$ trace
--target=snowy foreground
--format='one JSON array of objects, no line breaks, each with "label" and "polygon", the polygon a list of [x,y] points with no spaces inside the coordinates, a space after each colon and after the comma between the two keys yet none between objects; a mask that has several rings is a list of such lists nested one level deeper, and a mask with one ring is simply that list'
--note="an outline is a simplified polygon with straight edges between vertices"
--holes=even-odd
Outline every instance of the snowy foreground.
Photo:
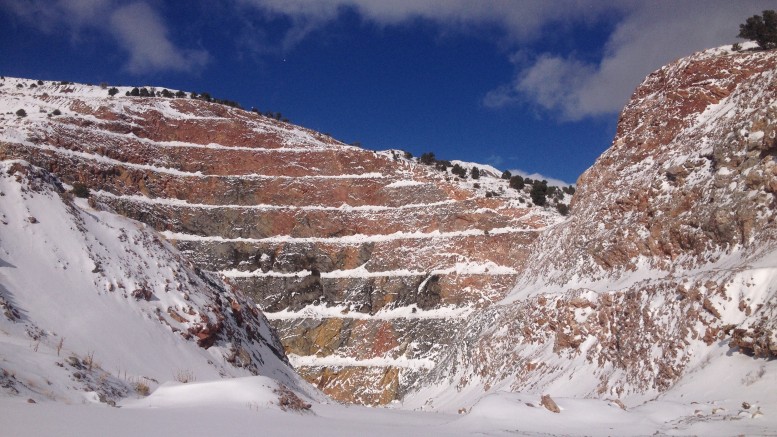
[{"label": "snowy foreground", "polygon": [[[654,435],[777,435],[777,368],[773,360],[754,359],[731,351],[727,344],[718,344],[669,391],[650,401],[621,406],[609,400],[553,397],[561,411],[555,414],[540,404],[540,394],[496,392],[484,396],[473,391],[439,401],[430,413],[419,396],[388,408],[371,408],[334,404],[305,382],[271,351],[273,342],[265,322],[258,320],[259,338],[242,343],[246,353],[251,352],[258,376],[226,359],[237,346],[220,337],[206,350],[182,334],[198,325],[188,318],[190,313],[214,316],[215,293],[233,300],[226,290],[217,291],[181,263],[177,252],[141,224],[89,206],[85,200],[68,200],[47,175],[23,162],[13,161],[0,165],[0,377],[0,436],[103,436],[324,435]],[[293,389],[304,407],[298,410],[284,405],[282,393]],[[152,291],[149,298],[131,296],[140,287]]]},{"label": "snowy foreground", "polygon": [[[0,398],[0,434],[10,436],[136,436],[177,435],[196,436],[260,434],[265,435],[320,435],[324,436],[371,435],[631,435],[777,435],[777,391],[764,395],[763,387],[777,387],[777,376],[773,371],[762,374],[752,359],[739,355],[728,356],[724,354],[656,400],[625,410],[611,402],[589,399],[555,399],[562,411],[554,414],[541,406],[539,396],[514,393],[497,393],[482,398],[465,414],[424,412],[318,403],[306,412],[282,411],[277,406],[274,380],[260,376],[205,382],[163,384],[148,397],[122,400],[116,408],[88,400],[87,394],[81,403],[40,402],[32,404],[21,398]],[[740,387],[741,397],[710,401],[733,386]],[[743,409],[742,402],[751,404],[748,410]]]}]

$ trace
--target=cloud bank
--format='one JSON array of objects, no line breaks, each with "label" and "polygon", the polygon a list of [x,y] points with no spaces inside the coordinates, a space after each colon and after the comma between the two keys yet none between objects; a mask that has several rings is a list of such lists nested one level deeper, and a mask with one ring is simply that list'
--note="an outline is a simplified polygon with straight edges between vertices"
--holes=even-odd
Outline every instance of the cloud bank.
[{"label": "cloud bank", "polygon": [[[632,91],[647,74],[672,60],[702,49],[735,42],[739,23],[749,16],[774,6],[772,1],[758,0],[733,2],[729,0],[709,0],[702,3],[689,1],[675,2],[656,0],[624,0],[617,2],[598,0],[491,0],[238,0],[242,5],[254,8],[270,16],[285,16],[293,23],[283,39],[284,48],[288,49],[347,10],[355,11],[366,21],[382,26],[407,24],[417,20],[425,20],[439,25],[441,30],[471,32],[494,26],[502,31],[500,46],[514,47],[515,76],[504,84],[486,93],[482,102],[488,108],[499,108],[516,104],[530,104],[563,120],[577,120],[616,113],[622,108]],[[590,26],[615,17],[619,20],[609,36],[602,58],[595,62],[582,60],[569,53],[537,53],[527,56],[521,45],[539,41],[551,32],[563,35],[574,27],[584,25]]]},{"label": "cloud bank", "polygon": [[[514,77],[507,77],[502,85],[483,93],[482,105],[496,109],[514,105],[530,105],[561,120],[575,120],[617,113],[643,77],[662,65],[698,50],[735,42],[739,24],[749,16],[774,7],[773,0],[708,0],[704,2],[652,0],[623,0],[616,2],[600,0],[231,0],[209,6],[236,12],[243,22],[238,24],[261,39],[252,22],[240,13],[246,11],[271,19],[282,18],[289,24],[280,37],[280,46],[265,53],[289,50],[348,11],[355,13],[365,22],[380,26],[402,26],[420,21],[438,26],[441,33],[460,32],[493,39],[515,66]],[[211,56],[203,49],[180,47],[171,37],[171,25],[181,24],[166,21],[153,5],[160,5],[156,0],[0,0],[0,6],[33,27],[48,33],[66,33],[74,42],[94,33],[110,37],[128,54],[125,69],[136,74],[159,71],[192,72],[205,66]],[[576,30],[612,25],[602,56],[594,61],[574,53],[530,52],[526,47],[543,47],[542,41],[551,35],[557,39],[574,37]]]},{"label": "cloud bank", "polygon": [[125,68],[132,73],[138,74],[159,71],[177,71],[186,72],[198,69],[207,63],[209,56],[206,51],[199,49],[184,49],[177,46],[170,39],[168,26],[160,14],[145,1],[83,0],[0,0],[0,6],[33,27],[45,33],[65,33],[73,42],[78,42],[91,32],[111,37],[129,56]]},{"label": "cloud bank", "polygon": [[699,50],[735,42],[739,23],[749,16],[768,7],[767,2],[742,2],[708,1],[701,5],[694,2],[663,2],[647,1],[633,5],[623,20],[619,22],[607,42],[604,56],[597,62],[584,62],[574,57],[547,53],[540,54],[527,64],[516,63],[516,75],[512,82],[488,93],[483,101],[484,105],[496,108],[522,101],[528,101],[546,110],[558,113],[562,119],[578,120],[586,117],[617,113],[626,102],[634,89],[646,75],[668,62]]}]

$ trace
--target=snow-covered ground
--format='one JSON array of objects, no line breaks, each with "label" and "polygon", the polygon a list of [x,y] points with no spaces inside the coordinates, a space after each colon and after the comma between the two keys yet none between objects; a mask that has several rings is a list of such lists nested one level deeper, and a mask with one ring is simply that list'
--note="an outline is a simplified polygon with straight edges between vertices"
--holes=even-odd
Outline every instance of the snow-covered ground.
[{"label": "snow-covered ground", "polygon": [[[69,202],[46,173],[18,161],[5,161],[0,169],[0,292],[3,313],[0,319],[0,434],[12,436],[232,435],[257,432],[268,435],[543,435],[694,435],[777,434],[777,391],[764,388],[777,386],[777,374],[772,363],[732,353],[720,344],[669,391],[647,402],[624,409],[606,400],[553,396],[561,411],[555,414],[541,406],[539,394],[496,392],[465,397],[437,397],[434,407],[415,401],[383,408],[347,406],[329,402],[303,381],[269,349],[271,334],[263,324],[261,334],[267,343],[252,344],[262,357],[257,376],[226,361],[230,345],[220,341],[206,350],[179,333],[192,323],[182,317],[192,311],[207,315],[211,289],[177,256],[176,251],[145,226],[106,211],[94,210],[82,198]],[[282,405],[283,386],[292,387],[311,409],[293,410]],[[410,361],[393,364],[423,369],[431,363]],[[131,292],[141,289],[149,290],[152,297],[137,299]]]},{"label": "snow-covered ground", "polygon": [[[187,435],[370,435],[777,435],[777,370],[774,360],[756,359],[732,352],[725,342],[704,348],[672,389],[649,399],[631,398],[625,410],[616,401],[580,398],[581,384],[589,382],[584,368],[546,387],[561,410],[556,414],[541,406],[541,394],[503,391],[495,388],[461,391],[450,385],[429,387],[403,403],[384,408],[346,406],[330,402],[298,376],[277,353],[278,346],[262,315],[257,338],[244,338],[241,345],[223,338],[206,348],[197,345],[197,337],[185,337],[190,330],[218,319],[217,296],[234,309],[233,296],[186,263],[166,241],[146,226],[106,211],[95,210],[83,199],[68,200],[40,170],[32,169],[33,179],[13,167],[29,168],[24,162],[3,162],[0,166],[0,436]],[[81,85],[62,85],[50,82],[32,88],[33,81],[7,78],[4,86],[52,96],[48,101],[13,95],[0,108],[0,129],[5,137],[24,142],[24,124],[43,119],[56,109],[70,115],[64,94],[77,93],[97,108],[107,91]],[[484,234],[481,230],[450,232],[398,232],[388,235],[321,238],[230,239],[167,232],[166,237],[179,240],[343,243],[400,240],[431,240]],[[489,191],[512,200],[528,202],[526,192],[509,189],[496,168],[456,161],[467,169],[477,165],[483,172],[479,180],[458,181],[461,185],[484,195]],[[758,293],[772,292],[777,262],[767,259],[741,274],[743,295],[759,301]],[[464,318],[473,311],[468,307],[421,310],[409,306],[351,318],[390,320],[396,318]],[[257,130],[275,129],[284,131],[284,153],[333,147],[305,129],[276,124],[255,126]],[[433,365],[429,360],[395,359],[389,362],[372,359],[357,361],[328,356],[329,365],[397,366],[424,370]],[[411,210],[449,202],[427,204],[340,206],[306,205],[299,209],[384,211],[388,209]],[[368,272],[362,268],[323,273],[324,278],[358,278],[372,275],[421,276],[429,273],[415,270]],[[513,269],[493,264],[462,263],[439,272],[513,274]],[[226,206],[190,204],[180,200],[129,196],[140,202],[202,208],[222,208]],[[30,147],[115,164],[106,157],[25,142]],[[343,314],[345,307],[307,307],[298,313],[310,318]],[[140,169],[196,179],[208,175],[139,163]],[[293,389],[309,407],[298,411],[283,405],[285,386]],[[168,117],[183,116],[167,100],[152,103]],[[600,293],[629,284],[578,283]],[[426,183],[414,179],[387,182],[386,188],[410,187]],[[520,290],[502,304],[530,297],[536,288]],[[510,227],[491,230],[490,234],[519,234],[529,229]],[[169,147],[214,148],[223,146],[170,142]],[[351,178],[383,178],[380,172],[339,176]],[[269,209],[290,207],[266,205],[247,206],[227,205],[231,208]],[[291,356],[291,364],[310,365],[309,357]],[[704,117],[724,116],[726,107],[713,108]],[[226,276],[238,277],[265,273],[229,271]],[[276,312],[273,318],[298,317],[297,312]],[[21,120],[13,113],[24,108],[28,115]],[[721,308],[733,308],[732,304],[714,301]],[[255,370],[248,370],[242,350]],[[449,178],[448,172],[427,177]],[[562,219],[553,216],[549,228]],[[632,274],[631,282],[646,278]],[[102,191],[100,197],[116,196]],[[120,98],[110,104],[123,105]]]},{"label": "snow-covered ground", "polygon": [[106,211],[95,210],[86,202],[58,189],[59,182],[49,174],[22,161],[4,161],[0,163],[0,399],[8,396],[43,402],[74,404],[97,402],[110,403],[153,390],[167,381],[202,380],[250,376],[258,373],[307,394],[313,399],[325,399],[285,364],[280,345],[264,317],[253,309],[244,310],[246,302],[217,280],[193,269],[170,245],[144,225]]},{"label": "snow-covered ground", "polygon": [[[0,419],[3,435],[46,436],[149,436],[176,435],[195,436],[260,434],[265,435],[303,435],[332,436],[393,435],[411,436],[446,435],[454,436],[475,435],[695,435],[716,436],[777,434],[777,391],[763,390],[763,386],[777,387],[777,374],[768,371],[762,375],[752,359],[738,355],[724,356],[714,359],[704,368],[686,378],[673,390],[653,401],[625,410],[613,401],[590,399],[554,398],[561,411],[555,414],[541,406],[540,396],[518,393],[498,392],[480,399],[470,408],[464,408],[460,413],[440,413],[316,403],[307,411],[283,411],[278,406],[275,381],[261,376],[184,384],[167,382],[146,398],[124,400],[115,408],[86,401],[72,404],[50,401],[29,404],[24,398],[0,398]],[[755,370],[744,380],[740,380],[741,371],[748,368]]]}]

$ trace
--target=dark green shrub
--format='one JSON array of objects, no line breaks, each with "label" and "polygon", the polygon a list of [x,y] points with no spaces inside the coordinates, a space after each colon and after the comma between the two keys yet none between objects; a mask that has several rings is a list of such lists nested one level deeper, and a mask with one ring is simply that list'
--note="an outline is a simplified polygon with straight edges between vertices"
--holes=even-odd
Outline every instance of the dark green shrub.
[{"label": "dark green shrub", "polygon": [[55,116],[57,116],[61,115],[61,111],[59,109],[55,109],[51,114]]},{"label": "dark green shrub", "polygon": [[435,155],[433,152],[426,152],[421,155],[419,159],[420,162],[425,165],[431,165],[435,164],[436,160]]},{"label": "dark green shrub", "polygon": [[480,177],[480,170],[476,167],[472,167],[471,172],[470,171],[472,179],[479,179]]},{"label": "dark green shrub", "polygon": [[73,184],[73,187],[71,191],[76,197],[84,198],[88,198],[90,194],[90,190],[87,186],[81,183],[77,182]]},{"label": "dark green shrub", "polygon": [[114,96],[120,91],[115,87],[111,87],[108,91],[109,96],[113,97]]},{"label": "dark green shrub", "polygon": [[510,177],[509,184],[510,187],[517,190],[522,190],[525,186],[525,182],[523,178],[519,175],[515,175],[515,176]]},{"label": "dark green shrub", "polygon": [[547,198],[546,198],[548,190],[547,181],[534,181],[530,194],[531,197],[534,204],[538,206],[544,206],[547,202]]},{"label": "dark green shrub", "polygon": [[454,164],[451,171],[453,174],[463,179],[466,179],[467,175],[467,170],[459,165],[460,164]]},{"label": "dark green shrub", "polygon": [[508,170],[506,170],[502,173],[501,178],[506,180],[510,180],[512,176],[512,173]]},{"label": "dark green shrub", "polygon": [[27,115],[26,111],[24,109],[20,109],[16,111],[16,115],[20,117],[26,117]]},{"label": "dark green shrub", "polygon": [[760,48],[765,50],[777,48],[777,13],[773,10],[763,10],[763,16],[755,15],[747,19],[745,23],[740,24],[740,30],[738,37],[756,41]]}]

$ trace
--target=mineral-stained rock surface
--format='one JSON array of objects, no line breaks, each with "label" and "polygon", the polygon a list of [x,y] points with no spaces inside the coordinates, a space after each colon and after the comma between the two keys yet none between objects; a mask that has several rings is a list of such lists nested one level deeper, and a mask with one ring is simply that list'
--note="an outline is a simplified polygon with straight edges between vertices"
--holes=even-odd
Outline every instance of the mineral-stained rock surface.
[{"label": "mineral-stained rock surface", "polygon": [[[649,74],[623,110],[612,147],[579,179],[569,218],[562,217],[551,205],[569,201],[557,190],[547,208],[532,206],[528,187],[515,191],[491,169],[484,168],[480,180],[465,180],[408,158],[400,151],[374,152],[340,143],[327,136],[243,110],[186,98],[144,98],[119,95],[110,99],[102,88],[49,82],[31,88],[32,80],[0,79],[0,159],[22,158],[59,176],[66,184],[81,183],[91,189],[91,204],[110,208],[160,231],[203,271],[218,273],[243,293],[253,297],[279,333],[289,359],[308,380],[339,401],[381,405],[401,398],[409,408],[460,408],[485,393],[503,389],[546,395],[599,397],[631,407],[673,386],[688,369],[701,368],[712,353],[743,353],[760,360],[777,357],[777,161],[777,51],[733,51],[723,48],[701,52]],[[207,348],[210,327],[192,334]],[[140,288],[132,295],[143,301],[154,298]],[[26,109],[27,117],[14,116],[15,109]],[[4,303],[6,318],[15,315]]]},{"label": "mineral-stained rock surface", "polygon": [[613,144],[579,180],[570,219],[546,230],[535,240],[513,292],[500,304],[472,312],[448,354],[420,386],[428,388],[412,398],[420,404],[432,398],[442,401],[447,385],[455,384],[463,399],[469,393],[500,388],[562,395],[645,398],[672,386],[689,367],[704,366],[704,357],[720,346],[761,358],[777,357],[777,279],[774,275],[777,259],[775,212],[777,196],[777,51],[732,51],[721,47],[679,60],[647,76],[622,112]]},{"label": "mineral-stained rock surface", "polygon": [[[98,87],[50,82],[31,88],[33,81],[7,78],[0,81],[2,107],[24,108],[29,115],[23,119],[10,113],[0,116],[0,158],[22,158],[55,174],[68,184],[81,183],[90,188],[92,202],[148,224],[171,240],[200,269],[218,273],[257,302],[279,334],[290,360],[308,379],[337,400],[381,405],[401,397],[450,345],[468,313],[502,299],[524,267],[529,247],[541,229],[563,220],[553,207],[533,207],[526,188],[519,193],[485,167],[479,180],[458,181],[451,173],[407,159],[401,151],[374,152],[342,144],[327,136],[243,110],[186,98],[149,98],[124,96],[125,88],[114,98]],[[558,190],[552,202],[569,200]]]}]

